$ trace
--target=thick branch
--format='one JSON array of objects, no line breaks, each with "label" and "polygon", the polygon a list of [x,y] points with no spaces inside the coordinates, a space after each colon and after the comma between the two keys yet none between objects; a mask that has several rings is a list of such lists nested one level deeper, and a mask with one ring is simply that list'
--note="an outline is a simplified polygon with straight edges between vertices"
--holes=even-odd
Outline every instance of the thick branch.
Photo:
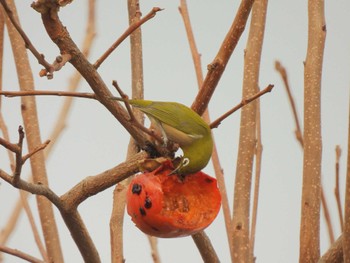
[{"label": "thick branch", "polygon": [[80,252],[83,258],[85,263],[97,263],[101,262],[98,252],[91,238],[81,217],[76,208],[70,209],[60,209],[61,215],[67,227],[68,228],[73,239],[77,245]]},{"label": "thick branch", "polygon": [[139,171],[139,162],[143,160],[149,156],[146,152],[141,152],[129,158],[126,162],[122,163],[115,167],[105,171],[98,175],[88,177],[79,183],[71,189],[68,192],[61,196],[62,201],[66,207],[65,209],[69,210],[78,206],[82,202],[88,198],[110,187],[134,174]]},{"label": "thick branch", "polygon": [[193,239],[202,257],[204,263],[219,263],[220,261],[208,237],[205,233],[204,231],[201,231],[197,233],[193,235],[192,234],[192,239]]},{"label": "thick branch", "polygon": [[51,189],[44,185],[40,183],[30,183],[25,181],[19,178],[16,184],[14,182],[14,177],[8,174],[4,171],[0,169],[0,178],[1,178],[13,186],[17,188],[31,193],[36,195],[40,195],[45,197],[58,207],[61,207],[61,201],[60,199]]},{"label": "thick branch", "polygon": [[218,83],[234,50],[245,28],[254,0],[243,0],[240,5],[235,18],[217,54],[212,63],[208,65],[208,72],[204,80],[202,87],[198,93],[196,98],[191,108],[201,116],[205,110]]},{"label": "thick branch", "polygon": [[317,262],[320,263],[339,263],[343,262],[349,263],[345,261],[344,261],[343,252],[347,253],[344,251],[343,246],[344,238],[342,234],[331,246],[327,251]]},{"label": "thick branch", "polygon": [[[233,222],[233,232],[232,239],[234,255],[234,262],[250,262],[250,257],[252,252],[250,248],[250,221],[249,223],[250,216],[251,190],[253,166],[253,162],[256,150],[257,132],[257,102],[252,102],[242,109],[241,114],[240,131],[235,182],[234,189]],[[267,0],[256,0],[253,6],[252,15],[244,58],[244,72],[242,94],[242,98],[250,97],[258,92],[260,63],[264,35],[267,5]]]},{"label": "thick branch", "polygon": [[320,211],[321,189],[321,170],[322,150],[321,127],[321,86],[322,72],[323,56],[326,32],[325,29],[324,4],[324,0],[309,0],[308,5],[308,46],[304,72],[304,148],[303,171],[303,179],[301,211],[300,242],[300,254],[299,258],[300,262],[317,262],[320,255]]}]

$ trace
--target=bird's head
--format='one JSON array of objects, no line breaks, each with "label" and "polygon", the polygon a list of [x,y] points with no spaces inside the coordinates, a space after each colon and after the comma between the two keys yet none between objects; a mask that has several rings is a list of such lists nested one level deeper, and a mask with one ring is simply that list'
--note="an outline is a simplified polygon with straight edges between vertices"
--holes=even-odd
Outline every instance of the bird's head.
[{"label": "bird's head", "polygon": [[206,166],[210,159],[212,152],[213,146],[213,142],[210,134],[191,144],[190,147],[182,147],[183,155],[178,166],[175,170],[176,174],[185,175],[197,172],[201,170]]}]

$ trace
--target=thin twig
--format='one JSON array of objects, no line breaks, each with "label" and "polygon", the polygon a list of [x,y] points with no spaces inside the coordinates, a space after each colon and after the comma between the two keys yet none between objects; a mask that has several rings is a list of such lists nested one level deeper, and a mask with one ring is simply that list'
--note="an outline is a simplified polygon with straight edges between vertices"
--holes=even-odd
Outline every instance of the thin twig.
[{"label": "thin twig", "polygon": [[260,91],[251,97],[246,99],[242,99],[242,101],[237,105],[230,110],[214,121],[210,124],[210,127],[211,129],[216,128],[220,125],[222,121],[231,115],[236,111],[253,101],[265,94],[269,92],[273,89],[274,85],[270,84],[266,87],[266,88]]},{"label": "thin twig", "polygon": [[[55,60],[52,65],[52,69],[50,69],[54,71],[58,71],[71,59],[71,55],[69,54],[63,54],[56,57]],[[47,76],[49,79],[53,77],[52,73],[48,72],[47,69],[43,69],[39,72],[39,76],[42,77]]]},{"label": "thin twig", "polygon": [[31,152],[27,154],[24,156],[22,156],[22,150],[23,146],[24,134],[23,127],[19,125],[18,131],[19,135],[19,139],[17,144],[12,144],[4,139],[0,138],[0,145],[2,145],[9,150],[15,153],[15,166],[13,180],[14,184],[16,185],[20,176],[23,164],[25,163],[27,159],[28,159],[41,150],[42,150],[48,145],[50,141],[48,140],[41,145],[36,148]]},{"label": "thin twig", "polygon": [[11,143],[7,140],[3,138],[0,137],[0,145],[1,145],[7,149],[11,152],[16,153],[20,151],[20,149],[18,145],[16,144]]},{"label": "thin twig", "polygon": [[37,90],[32,90],[30,91],[0,91],[0,96],[2,95],[10,98],[15,97],[36,96],[56,96],[73,97],[91,99],[97,100],[96,94],[92,93],[81,92],[67,91],[48,91],[41,90],[43,91]]},{"label": "thin twig", "polygon": [[4,252],[5,253],[12,255],[18,258],[20,258],[26,261],[33,263],[45,263],[45,262],[32,256],[21,251],[17,249],[13,249],[5,246],[0,245],[0,251]]},{"label": "thin twig", "polygon": [[303,147],[303,137],[299,120],[295,103],[295,101],[291,92],[290,86],[289,84],[287,72],[286,70],[279,61],[275,61],[275,69],[279,72],[284,83],[285,88],[288,95],[289,101],[291,105],[295,122],[296,126],[295,134],[297,139],[302,147]]},{"label": "thin twig", "polygon": [[49,258],[48,258],[46,250],[44,245],[40,237],[39,231],[37,226],[31,209],[28,203],[27,196],[25,191],[19,190],[21,201],[22,199],[22,204],[25,211],[30,225],[33,233],[34,239],[41,254],[41,255],[46,262],[49,262]]},{"label": "thin twig", "polygon": [[5,138],[1,138],[0,136],[0,145],[4,146],[7,150],[8,155],[11,169],[14,170],[15,166],[15,160],[13,152],[15,152],[10,150],[4,145],[8,145],[8,144],[18,149],[18,147],[16,144],[12,145],[13,144],[9,143],[9,137],[8,130],[6,125],[2,114],[1,109],[0,110],[0,130],[2,133],[4,137]]},{"label": "thin twig", "polygon": [[343,215],[341,201],[339,185],[340,184],[339,179],[339,163],[341,155],[341,149],[339,145],[337,145],[335,149],[336,155],[335,173],[335,177],[336,179],[334,192],[336,200],[338,211],[338,216],[339,218],[341,231],[343,232],[343,224],[344,226],[343,219]]},{"label": "thin twig", "polygon": [[46,140],[45,142],[40,145],[31,152],[27,154],[22,157],[22,163],[23,165],[26,161],[26,160],[30,158],[35,154],[40,151],[44,149],[48,146],[51,141],[50,140]]},{"label": "thin twig", "polygon": [[158,12],[164,9],[162,9],[158,7],[154,7],[148,14],[138,21],[129,26],[129,27],[113,44],[93,65],[97,70],[99,67],[108,57],[127,37],[138,28],[143,24],[155,16],[157,12]]},{"label": "thin twig", "polygon": [[256,139],[257,137],[255,156],[256,156],[255,161],[255,171],[254,186],[253,199],[252,212],[251,227],[249,243],[250,253],[250,262],[255,262],[254,250],[255,246],[256,232],[257,219],[258,211],[260,183],[261,170],[262,160],[262,156],[263,148],[261,134],[261,125],[260,104],[260,100],[257,100],[256,124]]},{"label": "thin twig", "polygon": [[[29,205],[28,205],[26,192],[19,190],[21,201],[26,213],[33,232],[34,238],[38,247],[39,250],[42,256],[47,262],[49,261],[47,255],[46,251],[42,242],[40,238],[38,229],[33,218],[32,212]],[[21,159],[21,154],[16,155],[16,160],[22,160],[17,162],[17,165],[14,164],[14,160],[13,163],[12,167],[13,174],[20,174],[20,170],[25,161],[23,157]],[[19,131],[20,133],[19,143],[17,143],[15,148],[15,152],[21,153],[22,151],[23,140],[24,136],[23,129],[20,125]],[[5,228],[4,231],[0,231],[2,234],[0,240],[0,245],[3,245],[6,238],[8,231],[6,231],[12,228]],[[2,123],[0,129],[4,130],[5,131],[4,135],[6,139],[8,139],[7,130],[4,123]],[[17,221],[13,219],[15,218],[10,218],[14,220],[10,220],[13,221]],[[17,179],[17,183],[19,181],[18,180],[19,176]],[[14,184],[16,184],[15,180],[14,179]],[[12,154],[9,156],[13,156]]]},{"label": "thin twig", "polygon": [[18,144],[17,144],[19,148],[19,151],[15,153],[16,160],[16,164],[13,179],[14,184],[16,187],[18,180],[19,180],[23,164],[22,155],[23,142],[25,134],[24,133],[22,125],[21,127],[20,125],[18,129],[19,137]]},{"label": "thin twig", "polygon": [[52,78],[53,74],[54,68],[50,63],[46,61],[43,54],[39,53],[30,40],[17,21],[13,12],[10,8],[5,0],[0,0],[0,2],[3,6],[11,22],[18,32],[22,38],[25,44],[26,48],[28,48],[37,59],[39,63],[40,64],[45,67],[48,73],[47,76],[49,79]]},{"label": "thin twig", "polygon": [[323,207],[323,211],[325,220],[326,222],[328,233],[330,244],[333,244],[334,240],[335,242],[333,226],[332,224],[330,215],[326,198],[322,187],[321,189],[321,203]]},{"label": "thin twig", "polygon": [[[121,89],[116,81],[114,80],[112,83],[112,84],[117,90],[121,96],[126,108],[128,113],[130,117],[129,121],[136,127],[156,140],[162,145],[164,145],[163,139],[156,133],[149,129],[148,129],[140,123],[139,122],[135,117],[130,105],[130,104],[128,101],[128,97]],[[111,98],[114,99],[116,98]]]},{"label": "thin twig", "polygon": [[203,75],[202,68],[201,57],[197,48],[197,47],[194,35],[192,28],[186,0],[180,0],[180,2],[179,11],[182,17],[184,24],[187,36],[194,65],[196,76],[198,86],[199,90],[202,87],[203,83]]},{"label": "thin twig", "polygon": [[114,80],[113,79],[112,84],[116,89],[120,95],[122,99],[129,114],[131,120],[135,121],[136,118],[135,118],[133,113],[129,101],[128,103],[129,98],[128,97],[122,90],[119,86],[117,82],[117,81]]}]

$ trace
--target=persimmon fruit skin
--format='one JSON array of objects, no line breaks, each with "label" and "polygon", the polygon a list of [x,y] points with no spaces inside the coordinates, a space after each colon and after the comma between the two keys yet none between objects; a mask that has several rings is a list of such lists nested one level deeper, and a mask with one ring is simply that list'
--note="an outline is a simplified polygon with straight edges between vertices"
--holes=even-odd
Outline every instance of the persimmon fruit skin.
[{"label": "persimmon fruit skin", "polygon": [[135,225],[143,232],[149,235],[165,238],[180,237],[194,234],[204,229],[210,225],[216,217],[220,209],[221,203],[221,196],[217,186],[217,180],[202,172],[199,172],[181,177],[175,174],[171,174],[174,167],[170,164],[165,163],[160,167],[152,172],[148,172],[137,175],[131,182],[127,192],[127,211]]}]

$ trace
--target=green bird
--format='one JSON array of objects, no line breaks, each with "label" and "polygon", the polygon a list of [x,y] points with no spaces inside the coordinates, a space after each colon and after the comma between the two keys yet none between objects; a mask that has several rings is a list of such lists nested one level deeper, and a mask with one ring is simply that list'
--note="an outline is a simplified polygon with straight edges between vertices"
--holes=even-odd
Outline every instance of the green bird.
[{"label": "green bird", "polygon": [[[210,127],[198,114],[188,107],[182,104],[175,102],[169,102],[153,101],[138,99],[125,100],[134,107],[138,109],[147,115],[153,125],[159,129],[162,134],[165,144],[169,140],[178,144],[183,152],[180,163],[175,169],[174,172],[183,175],[194,173],[204,168],[207,164],[211,156],[213,147],[213,141]],[[112,99],[124,101],[122,98],[113,97]]]}]

